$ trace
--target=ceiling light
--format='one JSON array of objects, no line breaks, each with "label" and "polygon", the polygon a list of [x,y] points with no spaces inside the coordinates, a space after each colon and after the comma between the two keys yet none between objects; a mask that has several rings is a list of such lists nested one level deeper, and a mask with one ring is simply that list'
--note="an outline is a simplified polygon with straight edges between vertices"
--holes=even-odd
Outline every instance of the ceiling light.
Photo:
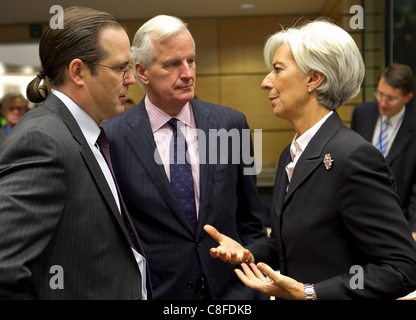
[{"label": "ceiling light", "polygon": [[240,7],[242,9],[252,9],[256,7],[256,5],[254,4],[241,4]]}]

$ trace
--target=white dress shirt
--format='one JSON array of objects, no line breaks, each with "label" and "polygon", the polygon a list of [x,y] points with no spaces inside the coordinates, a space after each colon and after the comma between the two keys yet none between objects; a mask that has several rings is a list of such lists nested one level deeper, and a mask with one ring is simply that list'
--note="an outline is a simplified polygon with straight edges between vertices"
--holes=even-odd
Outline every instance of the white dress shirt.
[{"label": "white dress shirt", "polygon": [[313,137],[317,132],[323,124],[333,113],[333,111],[331,111],[319,121],[312,127],[299,137],[296,134],[292,142],[291,147],[292,161],[286,166],[286,170],[288,174],[289,182],[293,174],[293,172],[297,162]]},{"label": "white dress shirt", "polygon": [[[187,160],[191,164],[193,181],[194,181],[194,190],[196,210],[197,218],[199,215],[200,191],[200,178],[199,159],[198,138],[196,124],[191,104],[188,102],[183,108],[180,113],[173,117],[181,121],[179,125],[185,137],[188,149]],[[170,182],[170,163],[169,150],[170,144],[173,134],[173,128],[167,123],[172,117],[152,104],[146,94],[145,103],[146,111],[149,117],[149,120],[159,154],[164,166],[167,177]]]}]

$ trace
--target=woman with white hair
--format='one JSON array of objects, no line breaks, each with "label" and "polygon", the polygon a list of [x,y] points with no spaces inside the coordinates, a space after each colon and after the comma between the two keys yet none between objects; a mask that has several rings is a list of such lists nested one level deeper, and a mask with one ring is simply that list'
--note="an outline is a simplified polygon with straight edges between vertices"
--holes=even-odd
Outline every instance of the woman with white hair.
[{"label": "woman with white hair", "polygon": [[264,51],[266,63],[272,70],[263,81],[262,88],[270,92],[269,96],[275,116],[289,121],[297,133],[291,143],[281,154],[275,185],[271,213],[272,237],[243,248],[238,243],[209,226],[204,228],[221,246],[211,249],[211,256],[235,265],[241,265],[242,270],[236,269],[237,276],[248,286],[268,295],[286,299],[395,299],[416,290],[416,244],[401,210],[395,190],[394,176],[381,153],[357,134],[342,124],[336,110],[359,93],[365,70],[360,52],[350,35],[338,26],[321,19],[283,30],[270,37]]}]

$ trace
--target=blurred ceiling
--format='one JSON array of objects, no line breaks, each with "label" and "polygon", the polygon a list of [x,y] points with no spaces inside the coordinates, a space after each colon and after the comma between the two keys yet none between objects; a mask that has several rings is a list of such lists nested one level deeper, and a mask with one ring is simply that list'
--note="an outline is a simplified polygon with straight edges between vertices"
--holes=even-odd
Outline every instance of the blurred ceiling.
[{"label": "blurred ceiling", "polygon": [[[71,6],[79,5],[93,8],[111,13],[121,20],[146,20],[151,18],[156,15],[165,14],[177,16],[184,19],[197,18],[260,16],[281,15],[306,15],[319,14],[329,0],[216,0],[112,0],[14,0],[2,5],[0,12],[0,25],[24,24],[39,23],[47,23],[55,13],[50,13],[50,8],[54,5],[59,5],[65,8]],[[240,7],[242,5],[254,5],[254,7],[249,9],[244,9]]]}]

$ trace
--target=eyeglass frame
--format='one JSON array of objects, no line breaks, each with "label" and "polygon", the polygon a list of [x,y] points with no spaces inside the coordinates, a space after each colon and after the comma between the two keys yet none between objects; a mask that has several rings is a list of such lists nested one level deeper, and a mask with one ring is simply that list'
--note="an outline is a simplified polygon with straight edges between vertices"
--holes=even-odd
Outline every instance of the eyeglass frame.
[{"label": "eyeglass frame", "polygon": [[397,102],[398,100],[398,98],[393,97],[385,95],[377,91],[373,93],[375,94],[374,95],[377,100],[380,99],[381,101],[384,97],[385,98],[387,102],[393,104]]},{"label": "eyeglass frame", "polygon": [[133,63],[130,63],[127,67],[126,69],[122,70],[121,69],[112,67],[95,62],[86,60],[82,60],[82,61],[92,63],[92,64],[104,67],[121,72],[123,72],[123,80],[127,79],[126,78],[126,74],[129,69],[132,70],[133,66]]}]

